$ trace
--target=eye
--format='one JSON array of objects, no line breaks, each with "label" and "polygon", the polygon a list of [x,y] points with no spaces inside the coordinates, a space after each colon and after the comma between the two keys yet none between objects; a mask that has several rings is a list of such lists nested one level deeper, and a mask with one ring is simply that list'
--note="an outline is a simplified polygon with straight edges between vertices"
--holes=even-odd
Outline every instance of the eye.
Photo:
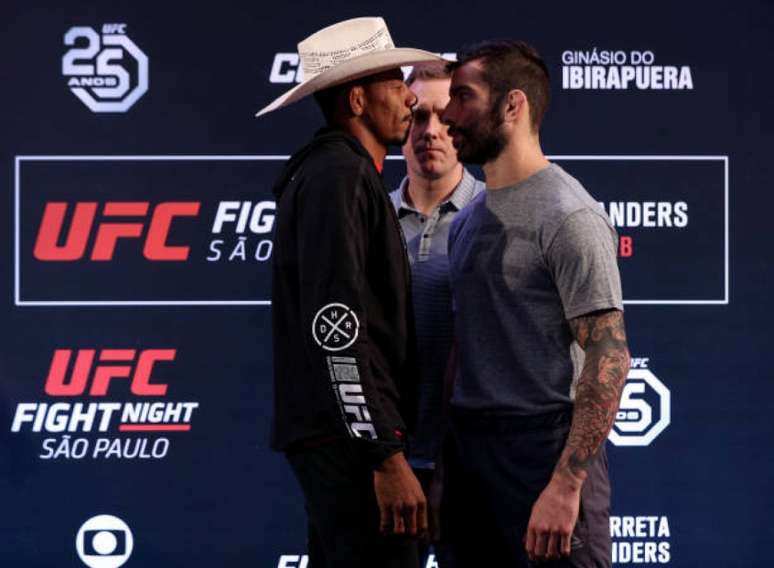
[{"label": "eye", "polygon": [[450,94],[450,98],[459,102],[468,100],[471,96],[470,90],[463,88],[459,88],[453,90]]}]

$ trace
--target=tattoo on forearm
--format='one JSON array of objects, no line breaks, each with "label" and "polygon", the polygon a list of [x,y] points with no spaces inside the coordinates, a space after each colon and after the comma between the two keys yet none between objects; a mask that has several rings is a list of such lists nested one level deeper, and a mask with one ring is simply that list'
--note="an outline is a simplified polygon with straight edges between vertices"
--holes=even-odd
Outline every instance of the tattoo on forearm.
[{"label": "tattoo on forearm", "polygon": [[573,319],[569,323],[577,342],[585,352],[585,362],[577,385],[572,425],[568,440],[556,468],[557,472],[571,475],[575,479],[585,480],[587,469],[603,444],[614,422],[624,384],[629,370],[630,360],[626,339],[622,311],[612,310]]}]

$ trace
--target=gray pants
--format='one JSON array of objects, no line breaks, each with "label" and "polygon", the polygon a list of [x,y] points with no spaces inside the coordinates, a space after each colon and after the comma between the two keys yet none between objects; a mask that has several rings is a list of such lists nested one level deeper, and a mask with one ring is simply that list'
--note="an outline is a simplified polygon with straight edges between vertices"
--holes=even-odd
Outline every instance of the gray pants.
[{"label": "gray pants", "polygon": [[[443,568],[474,568],[489,566],[526,568],[532,566],[525,553],[524,539],[533,504],[548,482],[566,441],[570,429],[571,414],[566,412],[530,417],[492,415],[454,411],[451,418],[451,432],[444,455],[445,478],[441,517],[442,539],[449,545],[450,557],[441,559]],[[609,526],[610,490],[607,469],[607,457],[603,447],[588,471],[589,475],[582,489],[579,517],[573,534],[571,556],[538,565],[544,567],[608,568],[612,565]]]}]

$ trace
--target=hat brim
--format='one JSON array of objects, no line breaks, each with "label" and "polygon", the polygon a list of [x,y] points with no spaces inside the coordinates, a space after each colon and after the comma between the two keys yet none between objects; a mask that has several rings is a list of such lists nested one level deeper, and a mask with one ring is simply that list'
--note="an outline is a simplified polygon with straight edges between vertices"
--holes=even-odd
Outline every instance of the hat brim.
[{"label": "hat brim", "polygon": [[309,80],[305,81],[286,92],[254,115],[258,117],[270,112],[289,105],[313,93],[333,86],[400,66],[405,66],[434,61],[445,61],[442,57],[426,51],[412,48],[392,48],[362,55],[351,59],[321,73]]}]

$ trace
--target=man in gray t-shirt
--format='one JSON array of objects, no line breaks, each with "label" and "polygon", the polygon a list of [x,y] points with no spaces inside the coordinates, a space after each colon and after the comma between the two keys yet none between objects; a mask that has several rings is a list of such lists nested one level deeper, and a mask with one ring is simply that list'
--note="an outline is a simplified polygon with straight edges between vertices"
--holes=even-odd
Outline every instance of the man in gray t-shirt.
[{"label": "man in gray t-shirt", "polygon": [[[546,66],[535,50],[521,41],[486,42],[460,54],[453,71],[449,104],[443,114],[461,161],[483,165],[487,186],[455,220],[449,235],[449,257],[459,361],[451,401],[452,444],[445,459],[446,487],[442,522],[457,567],[488,565],[529,566],[529,561],[555,561],[554,566],[610,566],[609,487],[604,444],[615,417],[629,365],[616,256],[617,235],[603,211],[577,180],[546,159],[540,146],[539,127],[548,104],[549,82]],[[460,520],[474,518],[475,526]]]},{"label": "man in gray t-shirt", "polygon": [[616,257],[616,234],[602,209],[577,181],[556,164],[550,164],[526,179],[510,187],[486,191],[455,219],[449,238],[451,283],[458,306],[457,315],[460,366],[459,379],[455,382],[452,403],[454,407],[475,410],[505,411],[521,415],[530,415],[572,409],[573,380],[579,378],[585,354],[574,340],[568,321],[602,309],[623,309]]}]

